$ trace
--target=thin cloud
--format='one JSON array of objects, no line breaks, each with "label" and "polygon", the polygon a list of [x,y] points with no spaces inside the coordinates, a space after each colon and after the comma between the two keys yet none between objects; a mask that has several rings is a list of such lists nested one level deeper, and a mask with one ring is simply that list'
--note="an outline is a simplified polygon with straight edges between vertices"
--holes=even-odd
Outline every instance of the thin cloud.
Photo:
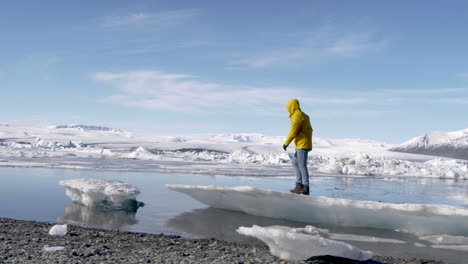
[{"label": "thin cloud", "polygon": [[389,115],[394,114],[400,112],[397,110],[385,110],[363,109],[343,109],[345,110],[319,111],[312,111],[309,115],[315,119],[335,119],[335,118],[339,119],[344,117],[351,118],[349,117],[356,118],[375,118]]},{"label": "thin cloud", "polygon": [[[301,64],[299,63],[316,62],[332,59],[356,56],[366,53],[379,50],[386,46],[388,41],[383,39],[378,33],[371,31],[356,31],[350,32],[342,31],[330,26],[325,26],[303,35],[300,39],[292,39],[290,47],[284,47],[273,49],[268,51],[249,55],[229,62],[230,66],[253,68],[265,68]],[[312,36],[310,37],[304,37],[304,35]]]},{"label": "thin cloud", "polygon": [[438,89],[387,89],[380,91],[380,93],[390,95],[388,94],[395,95],[433,95],[440,94],[459,93],[468,92],[468,88],[442,88]]},{"label": "thin cloud", "polygon": [[141,25],[150,25],[154,26],[165,27],[185,22],[199,14],[199,10],[195,9],[181,9],[179,10],[173,10],[156,13],[146,13],[142,12],[108,16],[102,19],[102,25],[106,27],[119,27]]},{"label": "thin cloud", "polygon": [[46,67],[58,64],[62,62],[62,61],[61,57],[51,54],[36,54],[25,57],[22,62],[22,63],[26,64],[33,65],[40,67]]},{"label": "thin cloud", "polygon": [[[157,71],[131,71],[120,73],[99,72],[94,75],[94,79],[114,87],[119,91],[101,99],[100,102],[120,105],[128,107],[177,112],[206,112],[220,110],[248,111],[253,109],[255,113],[260,113],[264,109],[276,109],[280,106],[284,107],[285,103],[295,94],[305,94],[300,89],[283,87],[259,87],[236,85],[225,85],[216,83],[199,81],[195,76],[183,74],[170,74]],[[340,105],[347,104],[367,104],[367,98],[351,98],[309,97],[305,96],[298,99],[307,103]]]},{"label": "thin cloud", "polygon": [[468,97],[463,97],[465,98],[445,98],[430,100],[427,102],[432,103],[439,103],[456,104],[460,104],[464,105],[467,104],[468,106]]},{"label": "thin cloud", "polygon": [[354,97],[356,98],[305,98],[303,101],[307,103],[324,104],[345,105],[364,104],[369,102],[369,98],[360,98]]}]

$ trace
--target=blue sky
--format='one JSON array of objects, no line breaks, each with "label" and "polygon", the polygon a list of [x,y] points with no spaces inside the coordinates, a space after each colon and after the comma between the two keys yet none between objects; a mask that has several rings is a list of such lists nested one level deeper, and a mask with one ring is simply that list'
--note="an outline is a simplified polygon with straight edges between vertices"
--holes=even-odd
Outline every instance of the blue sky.
[{"label": "blue sky", "polygon": [[289,128],[288,114],[284,106],[290,98],[299,98],[304,112],[310,116],[316,136],[338,138],[368,138],[398,143],[428,131],[439,130],[453,131],[468,128],[468,21],[466,1],[169,1],[44,1],[1,1],[0,6],[0,86],[1,92],[0,123],[45,124],[80,123],[111,126],[132,131],[168,134],[255,132],[271,135],[286,135]]}]

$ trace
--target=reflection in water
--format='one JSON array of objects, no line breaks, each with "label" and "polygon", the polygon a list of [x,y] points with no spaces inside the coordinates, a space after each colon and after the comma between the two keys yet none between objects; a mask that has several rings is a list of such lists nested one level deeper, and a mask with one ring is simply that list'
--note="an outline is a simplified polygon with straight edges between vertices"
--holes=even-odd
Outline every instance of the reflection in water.
[{"label": "reflection in water", "polygon": [[251,226],[255,224],[260,226],[283,225],[294,227],[304,227],[304,223],[266,217],[255,216],[239,212],[220,209],[210,207],[203,209],[197,209],[177,215],[171,219],[166,224],[167,228],[175,232],[188,233],[191,237],[200,238],[217,238],[222,240],[249,243],[262,243],[258,239],[241,235],[234,231],[240,226]]},{"label": "reflection in water", "polygon": [[85,226],[92,226],[109,228],[116,229],[121,228],[125,226],[137,224],[138,222],[136,219],[136,210],[133,212],[118,210],[109,209],[98,207],[89,207],[76,203],[72,203],[67,206],[65,210],[65,215],[58,220],[64,223]]},{"label": "reflection in water", "polygon": [[[241,226],[251,227],[253,225],[265,226],[280,225],[292,227],[303,227],[306,225],[311,225],[321,228],[326,228],[337,237],[351,237],[351,240],[340,240],[365,250],[369,250],[378,255],[387,255],[405,258],[417,258],[442,260],[452,263],[464,263],[464,260],[468,258],[468,252],[455,251],[435,248],[433,244],[421,240],[414,234],[389,230],[369,228],[360,228],[333,226],[324,223],[318,224],[297,222],[266,217],[255,216],[240,212],[220,209],[210,207],[203,209],[197,209],[179,214],[168,221],[165,226],[172,231],[186,234],[190,237],[199,238],[216,238],[222,240],[253,244],[264,244],[260,240],[238,234],[235,230]],[[368,237],[370,241],[352,241],[363,237]],[[394,242],[390,243],[375,241],[385,241],[386,239]],[[393,243],[397,240],[406,243]],[[385,238],[383,239],[371,239],[373,238]]]}]

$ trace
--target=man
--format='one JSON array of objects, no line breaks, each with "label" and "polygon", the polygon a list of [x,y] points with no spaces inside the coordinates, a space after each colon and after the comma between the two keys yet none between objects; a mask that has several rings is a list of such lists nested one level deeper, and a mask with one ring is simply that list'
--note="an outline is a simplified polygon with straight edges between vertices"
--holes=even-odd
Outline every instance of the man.
[{"label": "man", "polygon": [[307,166],[308,153],[312,148],[312,137],[313,129],[310,123],[309,116],[301,111],[299,101],[296,99],[292,99],[287,103],[286,107],[290,114],[291,128],[283,147],[285,151],[293,139],[296,146],[296,151],[292,160],[292,163],[294,167],[296,176],[296,186],[291,192],[299,194],[309,195],[309,176]]}]

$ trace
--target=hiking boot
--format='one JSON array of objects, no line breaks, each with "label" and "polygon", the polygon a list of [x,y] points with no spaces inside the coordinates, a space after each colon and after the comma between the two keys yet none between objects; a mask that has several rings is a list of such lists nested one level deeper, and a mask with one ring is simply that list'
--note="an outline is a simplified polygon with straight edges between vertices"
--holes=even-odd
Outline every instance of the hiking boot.
[{"label": "hiking boot", "polygon": [[296,183],[296,185],[294,189],[290,190],[290,192],[295,193],[300,193],[301,189],[302,191],[303,185],[299,183]]},{"label": "hiking boot", "polygon": [[301,194],[305,195],[309,195],[309,186],[307,186],[303,185],[301,189],[298,193]]}]

